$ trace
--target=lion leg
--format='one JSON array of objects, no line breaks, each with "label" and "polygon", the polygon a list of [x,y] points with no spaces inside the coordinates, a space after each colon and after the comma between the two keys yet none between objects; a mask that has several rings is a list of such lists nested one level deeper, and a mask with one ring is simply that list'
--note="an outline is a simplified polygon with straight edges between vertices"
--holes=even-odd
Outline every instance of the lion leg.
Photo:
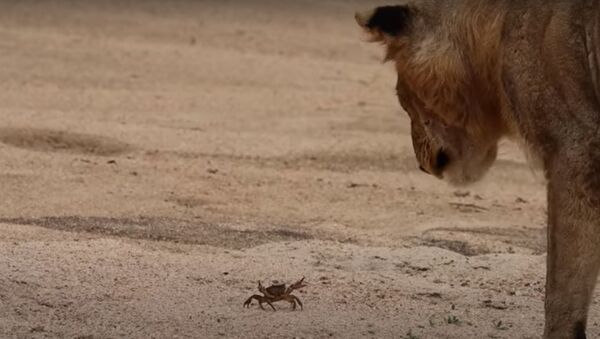
[{"label": "lion leg", "polygon": [[552,180],[552,173],[548,189],[548,218],[549,222],[545,310],[545,324],[544,339],[586,339],[585,334],[588,310],[595,286],[600,264],[600,212],[598,206],[594,206],[593,199],[586,198],[587,192],[581,192],[582,188],[568,180]]}]

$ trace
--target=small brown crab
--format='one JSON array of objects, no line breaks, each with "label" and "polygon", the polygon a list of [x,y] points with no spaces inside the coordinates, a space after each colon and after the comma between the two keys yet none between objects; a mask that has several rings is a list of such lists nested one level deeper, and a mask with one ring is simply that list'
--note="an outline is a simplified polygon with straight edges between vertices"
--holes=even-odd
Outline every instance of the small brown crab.
[{"label": "small brown crab", "polygon": [[244,307],[249,307],[254,298],[258,301],[260,308],[264,310],[263,303],[266,303],[274,309],[272,310],[276,310],[272,303],[284,300],[290,302],[294,310],[296,309],[296,302],[302,309],[303,305],[299,298],[291,294],[295,290],[307,286],[304,282],[304,277],[288,287],[284,284],[274,284],[266,288],[262,285],[261,281],[258,281],[258,289],[264,296],[254,294],[244,302]]}]

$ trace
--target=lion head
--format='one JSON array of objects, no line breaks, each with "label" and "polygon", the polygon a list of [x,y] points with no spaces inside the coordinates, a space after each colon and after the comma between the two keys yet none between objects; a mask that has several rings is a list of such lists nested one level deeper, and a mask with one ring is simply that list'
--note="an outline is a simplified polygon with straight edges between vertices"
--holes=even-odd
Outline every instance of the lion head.
[{"label": "lion head", "polygon": [[444,6],[425,1],[416,5],[403,5],[379,7],[371,11],[356,14],[356,21],[369,34],[370,40],[382,42],[386,47],[386,60],[394,61],[398,75],[396,90],[401,105],[410,117],[413,146],[420,167],[423,171],[457,185],[472,183],[482,178],[496,159],[499,139],[509,130],[503,119],[498,87],[500,78],[495,55],[500,34],[500,17],[492,11],[488,13],[467,13],[465,8],[460,15],[444,13]]}]

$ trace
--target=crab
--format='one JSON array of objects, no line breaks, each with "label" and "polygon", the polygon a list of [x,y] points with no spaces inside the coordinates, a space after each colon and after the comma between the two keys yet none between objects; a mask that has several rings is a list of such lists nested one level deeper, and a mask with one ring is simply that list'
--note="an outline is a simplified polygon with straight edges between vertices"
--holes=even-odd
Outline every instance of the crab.
[{"label": "crab", "polygon": [[303,305],[299,298],[292,294],[291,293],[295,290],[307,286],[304,282],[305,277],[287,287],[285,284],[274,284],[266,288],[262,285],[261,281],[258,281],[258,290],[264,295],[253,295],[244,302],[243,306],[249,308],[249,307],[254,299],[258,301],[260,308],[264,310],[263,303],[267,303],[274,311],[276,310],[272,303],[284,300],[289,302],[295,311],[297,303],[302,310]]}]

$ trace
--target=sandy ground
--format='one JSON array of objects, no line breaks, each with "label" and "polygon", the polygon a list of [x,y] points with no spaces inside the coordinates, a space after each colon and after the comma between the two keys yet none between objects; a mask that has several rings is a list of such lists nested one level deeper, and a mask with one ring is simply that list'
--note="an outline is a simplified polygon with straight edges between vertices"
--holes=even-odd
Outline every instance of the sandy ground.
[{"label": "sandy ground", "polygon": [[[221,1],[0,1],[0,338],[537,338],[542,331],[545,234],[544,183],[533,173],[514,144],[503,144],[499,161],[483,183],[459,191],[416,170],[409,134],[409,125],[394,96],[394,76],[390,65],[381,65],[382,49],[364,42],[352,19],[355,10],[371,6],[374,1],[277,0]],[[243,301],[256,291],[256,280],[292,282],[304,275],[310,285],[296,293],[304,303],[303,311],[293,311],[287,303],[277,303],[278,312],[242,308]],[[600,335],[598,304],[593,303],[590,336]]]}]

